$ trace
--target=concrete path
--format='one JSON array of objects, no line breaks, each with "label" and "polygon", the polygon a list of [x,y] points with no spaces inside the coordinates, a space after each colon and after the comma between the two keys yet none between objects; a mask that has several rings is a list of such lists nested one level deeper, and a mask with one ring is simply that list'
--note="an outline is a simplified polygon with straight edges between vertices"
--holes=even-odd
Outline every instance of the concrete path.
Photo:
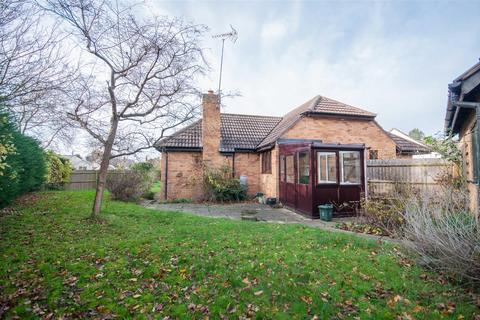
[{"label": "concrete path", "polygon": [[199,203],[190,203],[164,204],[153,201],[146,201],[141,204],[148,208],[165,211],[180,212],[185,212],[207,217],[224,218],[228,218],[237,220],[241,220],[243,216],[250,216],[254,213],[258,221],[289,224],[301,224],[326,230],[357,235],[363,237],[377,240],[396,241],[391,238],[352,232],[339,229],[334,227],[338,223],[348,221],[355,221],[356,217],[344,218],[334,218],[332,221],[328,222],[317,219],[310,219],[285,208],[271,208],[270,206],[256,203],[213,204]]}]

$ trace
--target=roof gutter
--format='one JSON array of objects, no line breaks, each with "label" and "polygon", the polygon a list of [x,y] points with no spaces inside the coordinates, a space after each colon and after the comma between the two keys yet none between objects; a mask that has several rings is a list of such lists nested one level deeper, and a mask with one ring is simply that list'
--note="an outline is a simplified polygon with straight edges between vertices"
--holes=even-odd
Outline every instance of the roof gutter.
[{"label": "roof gutter", "polygon": [[352,119],[367,120],[371,120],[375,119],[376,115],[361,115],[347,114],[337,113],[321,112],[307,111],[303,113],[302,114],[302,115],[314,117],[316,116],[320,117],[331,118],[345,118]]},{"label": "roof gutter", "polygon": [[452,120],[450,126],[450,132],[453,132],[458,116],[459,113],[461,108],[470,109],[474,109],[477,114],[478,114],[478,110],[476,110],[480,108],[480,103],[474,102],[455,101],[451,103],[453,104],[451,105],[455,107],[455,112]]}]

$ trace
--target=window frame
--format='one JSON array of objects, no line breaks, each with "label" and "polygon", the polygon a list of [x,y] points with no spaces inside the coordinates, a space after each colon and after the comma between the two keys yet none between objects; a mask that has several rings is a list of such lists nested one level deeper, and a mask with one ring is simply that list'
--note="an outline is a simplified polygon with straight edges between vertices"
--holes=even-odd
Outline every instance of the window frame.
[{"label": "window frame", "polygon": [[[378,150],[376,149],[370,149],[369,152],[369,160],[376,160],[380,159],[378,157]],[[372,158],[372,154],[374,155]]]},{"label": "window frame", "polygon": [[[285,183],[291,183],[295,184],[296,179],[295,178],[295,155],[293,154],[289,154],[291,155],[285,155]],[[289,169],[288,163],[288,159],[290,158],[293,160],[291,161],[292,167],[292,174],[293,176],[291,181],[290,182],[288,178],[289,176],[288,167]]]},{"label": "window frame", "polygon": [[281,155],[279,161],[279,170],[280,182],[284,183],[285,181],[286,183],[286,157],[285,155]]},{"label": "window frame", "polygon": [[[297,184],[305,185],[309,185],[310,183],[311,168],[310,153],[308,150],[303,150],[305,151],[300,151],[296,153],[297,167]],[[306,154],[306,156],[308,163],[308,182],[306,183],[300,182],[300,176],[301,178],[300,171],[300,155],[301,153]]]},{"label": "window frame", "polygon": [[[362,163],[361,152],[357,150],[343,150],[339,151],[338,159],[339,165],[339,183],[342,185],[351,185],[353,186],[362,185]],[[359,181],[357,182],[346,182],[342,180],[344,180],[343,169],[343,154],[347,154],[348,153],[357,153],[358,155]]]},{"label": "window frame", "polygon": [[266,151],[261,154],[261,158],[262,174],[271,174],[272,172],[272,154],[271,150],[267,150],[269,151]]},{"label": "window frame", "polygon": [[[333,185],[338,184],[339,180],[338,179],[338,156],[337,152],[333,151],[317,151],[316,154],[317,168],[316,172],[317,176],[317,185]],[[334,155],[335,157],[334,161],[335,165],[335,181],[325,180],[321,180],[320,178],[320,174],[319,170],[321,169],[320,163],[321,163],[320,159],[321,155],[326,157],[325,166],[325,171],[327,179],[331,176],[329,176],[328,163],[328,156],[331,156],[329,155]]]}]

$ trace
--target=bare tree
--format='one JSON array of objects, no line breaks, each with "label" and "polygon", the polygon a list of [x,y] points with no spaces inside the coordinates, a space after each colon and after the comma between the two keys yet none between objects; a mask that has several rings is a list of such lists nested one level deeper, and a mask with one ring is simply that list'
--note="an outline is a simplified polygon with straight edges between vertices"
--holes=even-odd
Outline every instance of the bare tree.
[{"label": "bare tree", "polygon": [[62,47],[62,38],[60,33],[56,31],[56,25],[53,20],[47,21],[38,8],[31,2],[24,0],[3,0],[0,4],[0,96],[4,104],[17,121],[17,127],[21,132],[35,137],[42,141],[44,147],[50,146],[54,140],[60,137],[69,137],[71,132],[65,122],[66,113],[62,112],[59,93],[64,89],[64,85],[74,73],[65,66],[66,51]]},{"label": "bare tree", "polygon": [[171,129],[181,125],[196,117],[198,110],[198,91],[195,86],[197,76],[203,73],[206,66],[199,43],[206,27],[187,23],[182,20],[156,17],[140,19],[134,15],[135,10],[141,9],[140,6],[123,7],[116,3],[107,1],[81,0],[47,0],[41,5],[69,25],[76,41],[81,43],[92,59],[83,68],[82,78],[71,84],[71,107],[68,115],[79,127],[87,132],[102,147],[103,151],[95,198],[92,210],[92,219],[99,216],[109,163],[112,158],[127,156],[152,147]]}]

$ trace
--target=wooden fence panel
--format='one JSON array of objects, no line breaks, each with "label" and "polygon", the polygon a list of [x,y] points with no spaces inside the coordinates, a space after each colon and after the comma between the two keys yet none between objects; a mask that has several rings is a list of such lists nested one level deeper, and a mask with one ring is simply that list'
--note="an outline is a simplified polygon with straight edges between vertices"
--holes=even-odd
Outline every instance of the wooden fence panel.
[{"label": "wooden fence panel", "polygon": [[[95,189],[97,184],[98,170],[74,170],[71,175],[69,183],[65,185],[65,190],[80,190]],[[117,170],[109,170],[108,173],[109,175],[116,174],[127,174],[128,172]]]},{"label": "wooden fence panel", "polygon": [[434,191],[440,189],[439,178],[447,173],[454,175],[454,167],[449,163],[442,159],[393,159],[391,160],[367,160],[367,176],[369,196],[374,197],[384,196],[393,194],[396,190],[405,186],[419,190],[426,191]]}]

